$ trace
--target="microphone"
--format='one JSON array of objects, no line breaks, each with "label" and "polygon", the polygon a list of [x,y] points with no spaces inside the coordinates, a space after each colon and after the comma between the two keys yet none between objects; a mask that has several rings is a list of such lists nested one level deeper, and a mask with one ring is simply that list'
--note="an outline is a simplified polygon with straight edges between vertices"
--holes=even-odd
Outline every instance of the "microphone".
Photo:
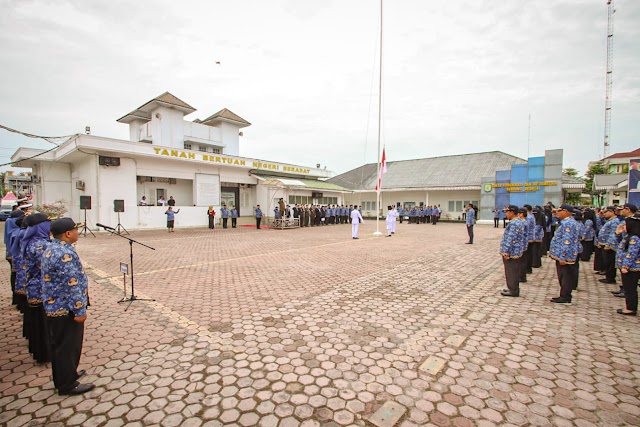
[{"label": "microphone", "polygon": [[115,228],[108,226],[98,223],[96,225],[99,227],[101,227],[108,230],[114,230],[115,232]]}]

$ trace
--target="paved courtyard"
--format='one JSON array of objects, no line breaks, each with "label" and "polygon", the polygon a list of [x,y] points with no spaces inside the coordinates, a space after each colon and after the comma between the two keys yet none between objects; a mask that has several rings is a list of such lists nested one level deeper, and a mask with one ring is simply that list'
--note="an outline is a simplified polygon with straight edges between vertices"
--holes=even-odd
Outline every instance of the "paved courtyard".
[{"label": "paved courtyard", "polygon": [[554,265],[548,258],[522,287],[521,298],[503,298],[498,295],[504,284],[502,262],[497,252],[502,229],[477,225],[475,245],[466,245],[465,224],[414,225],[400,223],[393,238],[372,238],[375,222],[366,221],[359,240],[351,240],[349,224],[296,230],[214,229],[133,232],[131,236],[157,250],[134,246],[136,296],[156,299],[152,302],[136,301],[125,311],[127,305],[115,303],[124,294],[119,262],[128,262],[129,246],[125,240],[109,235],[81,238],[77,248],[90,279],[91,302],[81,365],[88,372],[82,382],[94,382],[97,388],[83,396],[61,397],[54,393],[49,365],[35,365],[25,347],[19,314],[10,304],[8,263],[0,262],[0,425],[37,425],[290,426],[372,426],[382,405],[399,404],[379,425],[424,426],[609,426],[640,425],[640,337],[638,319],[614,314],[623,302],[609,293],[615,287],[598,283],[589,266],[581,265],[580,284],[572,305],[553,305],[548,299],[559,294]]}]

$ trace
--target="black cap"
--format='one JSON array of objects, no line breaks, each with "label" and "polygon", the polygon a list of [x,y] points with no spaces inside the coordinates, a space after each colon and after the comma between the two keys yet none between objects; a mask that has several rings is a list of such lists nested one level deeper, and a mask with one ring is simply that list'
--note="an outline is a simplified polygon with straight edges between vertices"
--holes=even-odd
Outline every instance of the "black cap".
[{"label": "black cap", "polygon": [[566,210],[571,213],[574,213],[574,208],[570,205],[566,204],[562,204],[560,207],[560,209]]},{"label": "black cap", "polygon": [[573,214],[574,218],[578,220],[581,220],[583,216],[582,212],[578,210],[576,210]]},{"label": "black cap", "polygon": [[11,218],[17,218],[25,215],[24,211],[18,209],[11,212],[10,217]]},{"label": "black cap", "polygon": [[523,207],[518,209],[518,213],[520,213],[526,215],[528,214],[528,212],[526,208]]},{"label": "black cap", "polygon": [[517,214],[518,212],[518,207],[515,205],[509,205],[504,209],[505,213],[507,211],[511,211]]},{"label": "black cap", "polygon": [[29,227],[30,226],[34,226],[41,223],[49,220],[49,219],[46,214],[42,213],[37,213],[29,215],[24,219],[23,224]]},{"label": "black cap", "polygon": [[531,210],[532,208],[533,207],[529,204],[526,204],[522,206],[528,210]]},{"label": "black cap", "polygon": [[632,213],[636,213],[638,209],[636,205],[635,204],[627,203],[623,205],[623,208],[625,208],[629,209]]},{"label": "black cap", "polygon": [[67,217],[63,217],[56,220],[52,222],[51,227],[51,234],[55,236],[60,235],[75,228],[81,227],[84,224],[80,223],[76,224],[72,219]]},{"label": "black cap", "polygon": [[615,212],[616,208],[616,206],[610,206],[606,207],[606,211],[607,210],[614,212]]}]

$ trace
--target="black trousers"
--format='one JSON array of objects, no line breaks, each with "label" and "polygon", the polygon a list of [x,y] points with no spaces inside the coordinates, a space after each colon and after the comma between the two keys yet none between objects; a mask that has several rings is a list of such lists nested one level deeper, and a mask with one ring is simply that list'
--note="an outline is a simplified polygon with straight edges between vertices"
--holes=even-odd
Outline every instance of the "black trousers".
[{"label": "black trousers", "polygon": [[401,224],[403,223],[403,219],[404,215],[400,215],[399,218]]},{"label": "black trousers", "polygon": [[593,240],[589,241],[584,240],[586,241],[582,241],[583,249],[580,259],[585,262],[589,261],[593,252],[594,248],[594,244]]},{"label": "black trousers", "polygon": [[432,218],[432,225],[436,225],[439,219],[440,218],[436,215],[435,214]]},{"label": "black trousers", "polygon": [[213,216],[209,216],[209,227],[210,229],[214,229],[214,218]]},{"label": "black trousers", "polygon": [[611,283],[615,283],[616,277],[615,258],[616,252],[612,250],[608,250],[604,249],[603,252],[603,261],[606,281]]},{"label": "black trousers", "polygon": [[475,226],[471,225],[467,225],[467,229],[469,238],[469,243],[473,243],[474,234],[473,227]]},{"label": "black trousers", "polygon": [[557,275],[560,286],[560,297],[566,300],[571,301],[572,297],[572,291],[574,288],[574,286],[577,282],[577,264],[569,264],[561,265],[559,261],[556,261],[556,267]]},{"label": "black trousers", "polygon": [[603,248],[596,246],[594,248],[594,271],[600,272],[605,270],[603,260]]},{"label": "black trousers", "polygon": [[51,347],[51,357],[54,386],[60,392],[65,392],[70,390],[78,385],[78,377],[77,370],[81,356],[84,330],[84,324],[75,322],[71,316],[65,316],[61,317],[47,317],[46,322],[48,328]]},{"label": "black trousers", "polygon": [[528,274],[532,273],[533,261],[533,256],[534,252],[533,247],[533,242],[529,241],[531,242],[528,242],[528,248],[526,252],[526,270],[527,274]]},{"label": "black trousers", "polygon": [[227,228],[228,218],[222,218],[223,224],[223,228],[225,229]]},{"label": "black trousers", "polygon": [[512,258],[508,259],[503,258],[503,262],[504,266],[506,282],[507,287],[510,292],[515,295],[519,295],[519,286],[520,264],[520,259],[516,259]]},{"label": "black trousers", "polygon": [[532,256],[532,267],[535,268],[540,268],[542,264],[541,259],[542,253],[541,255],[542,246],[543,242],[533,242],[532,244],[531,242]]},{"label": "black trousers", "polygon": [[499,226],[499,218],[495,217],[494,218],[494,228],[498,228]]},{"label": "black trousers", "polygon": [[50,350],[49,333],[46,324],[46,317],[42,303],[35,305],[29,305],[28,309],[31,319],[31,323],[29,337],[29,350],[32,354],[35,361],[39,363],[45,363],[50,361]]},{"label": "black trousers", "polygon": [[11,266],[12,266],[11,260],[6,260],[9,262],[11,274],[10,272],[10,283],[12,298],[12,304],[15,305],[17,304],[15,293],[16,272],[11,270]]},{"label": "black trousers", "polygon": [[506,228],[507,222],[506,218],[504,219],[503,220],[503,228]]},{"label": "black trousers", "polygon": [[256,218],[256,228],[259,229],[260,229],[261,219],[262,218]]},{"label": "black trousers", "polygon": [[632,311],[637,312],[638,304],[638,281],[640,278],[640,271],[629,271],[627,274],[621,273],[622,281],[625,297],[626,309]]},{"label": "black trousers", "polygon": [[236,228],[237,224],[237,218],[232,218],[232,228]]},{"label": "black trousers", "polygon": [[527,281],[526,270],[526,252],[525,250],[519,259],[518,257],[519,265],[519,281],[521,282],[525,282]]}]

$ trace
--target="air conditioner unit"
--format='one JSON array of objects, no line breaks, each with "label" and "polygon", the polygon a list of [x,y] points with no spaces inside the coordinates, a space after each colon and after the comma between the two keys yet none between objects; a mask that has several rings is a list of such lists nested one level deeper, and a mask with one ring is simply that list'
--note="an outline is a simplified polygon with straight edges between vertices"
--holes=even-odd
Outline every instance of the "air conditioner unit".
[{"label": "air conditioner unit", "polygon": [[83,181],[78,180],[77,182],[76,180],[76,186],[75,184],[76,189],[83,191],[85,190],[85,182]]},{"label": "air conditioner unit", "polygon": [[32,182],[35,184],[41,184],[41,177],[37,176],[33,176],[32,178]]}]

